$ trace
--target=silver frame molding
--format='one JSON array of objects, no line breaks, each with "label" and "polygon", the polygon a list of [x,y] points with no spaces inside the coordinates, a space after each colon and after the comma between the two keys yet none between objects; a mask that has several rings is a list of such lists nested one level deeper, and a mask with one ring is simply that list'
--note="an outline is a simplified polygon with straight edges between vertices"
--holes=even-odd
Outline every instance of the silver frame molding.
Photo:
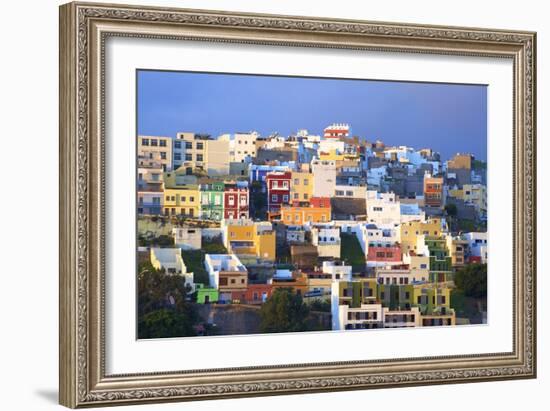
[{"label": "silver frame molding", "polygon": [[[419,385],[527,378],[536,377],[536,33],[528,32],[297,17],[85,3],[70,3],[60,7],[60,321],[60,403],[70,408],[135,403],[191,400]],[[507,58],[514,62],[514,157],[513,162],[514,234],[514,289],[513,352],[473,355],[255,367],[131,375],[105,375],[104,290],[105,188],[104,107],[104,41],[111,36],[247,43],[251,44],[391,51],[395,52]]]}]

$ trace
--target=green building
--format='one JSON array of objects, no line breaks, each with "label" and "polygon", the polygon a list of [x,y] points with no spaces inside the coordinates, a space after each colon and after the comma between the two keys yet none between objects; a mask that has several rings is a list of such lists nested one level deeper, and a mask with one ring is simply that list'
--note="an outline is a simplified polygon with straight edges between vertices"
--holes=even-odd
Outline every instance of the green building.
[{"label": "green building", "polygon": [[426,236],[424,240],[429,252],[430,268],[429,278],[430,282],[443,282],[452,281],[453,277],[452,266],[452,258],[446,244],[446,239],[443,237],[431,237]]},{"label": "green building", "polygon": [[201,283],[196,283],[196,290],[197,293],[196,298],[196,302],[199,304],[203,304],[214,303],[218,302],[219,298],[219,293],[216,288],[208,287]]},{"label": "green building", "polygon": [[201,184],[200,187],[201,214],[201,218],[219,221],[223,219],[224,195],[225,184],[222,182],[212,182],[214,183]]}]

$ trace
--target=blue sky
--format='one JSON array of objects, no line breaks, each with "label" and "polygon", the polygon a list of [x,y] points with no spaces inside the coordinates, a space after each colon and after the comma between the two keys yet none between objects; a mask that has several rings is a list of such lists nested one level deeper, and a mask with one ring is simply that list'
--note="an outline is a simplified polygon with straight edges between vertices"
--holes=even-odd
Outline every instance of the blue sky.
[{"label": "blue sky", "polygon": [[225,133],[243,132],[255,130],[266,136],[275,131],[285,136],[305,127],[311,134],[320,134],[327,125],[335,122],[352,124],[353,134],[371,141],[381,139],[388,145],[406,145],[418,148],[429,147],[441,153],[444,160],[459,152],[471,152],[477,159],[487,160],[487,90],[485,85],[464,85],[287,77],[153,71],[140,70],[137,75],[138,99],[137,103],[138,121],[138,134],[172,136],[181,131],[207,133],[216,136]]}]

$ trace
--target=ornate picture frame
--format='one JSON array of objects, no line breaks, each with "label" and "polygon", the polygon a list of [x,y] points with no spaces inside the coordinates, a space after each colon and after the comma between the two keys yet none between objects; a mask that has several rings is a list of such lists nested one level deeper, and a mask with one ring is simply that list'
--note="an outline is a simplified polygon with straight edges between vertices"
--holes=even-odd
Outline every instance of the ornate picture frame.
[{"label": "ornate picture frame", "polygon": [[[135,403],[191,400],[343,390],[500,380],[536,377],[536,34],[531,32],[325,19],[316,18],[84,3],[77,2],[60,6],[60,335],[60,403],[71,408]],[[453,356],[320,363],[284,366],[229,368],[192,372],[147,373],[132,375],[107,375],[105,371],[105,143],[104,107],[105,101],[105,41],[110,37],[129,37],[270,45],[332,48],[504,58],[513,60],[514,70],[513,153],[514,267],[513,348],[511,352]]]}]

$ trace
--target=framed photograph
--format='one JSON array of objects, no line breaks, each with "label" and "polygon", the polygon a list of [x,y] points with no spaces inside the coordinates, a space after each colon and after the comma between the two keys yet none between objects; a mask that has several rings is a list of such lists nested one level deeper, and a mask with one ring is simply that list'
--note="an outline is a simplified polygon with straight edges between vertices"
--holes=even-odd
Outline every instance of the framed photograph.
[{"label": "framed photograph", "polygon": [[536,35],[532,32],[481,29],[70,2],[60,7],[60,403],[71,408],[150,402],[174,401],[527,378],[536,377]]}]

